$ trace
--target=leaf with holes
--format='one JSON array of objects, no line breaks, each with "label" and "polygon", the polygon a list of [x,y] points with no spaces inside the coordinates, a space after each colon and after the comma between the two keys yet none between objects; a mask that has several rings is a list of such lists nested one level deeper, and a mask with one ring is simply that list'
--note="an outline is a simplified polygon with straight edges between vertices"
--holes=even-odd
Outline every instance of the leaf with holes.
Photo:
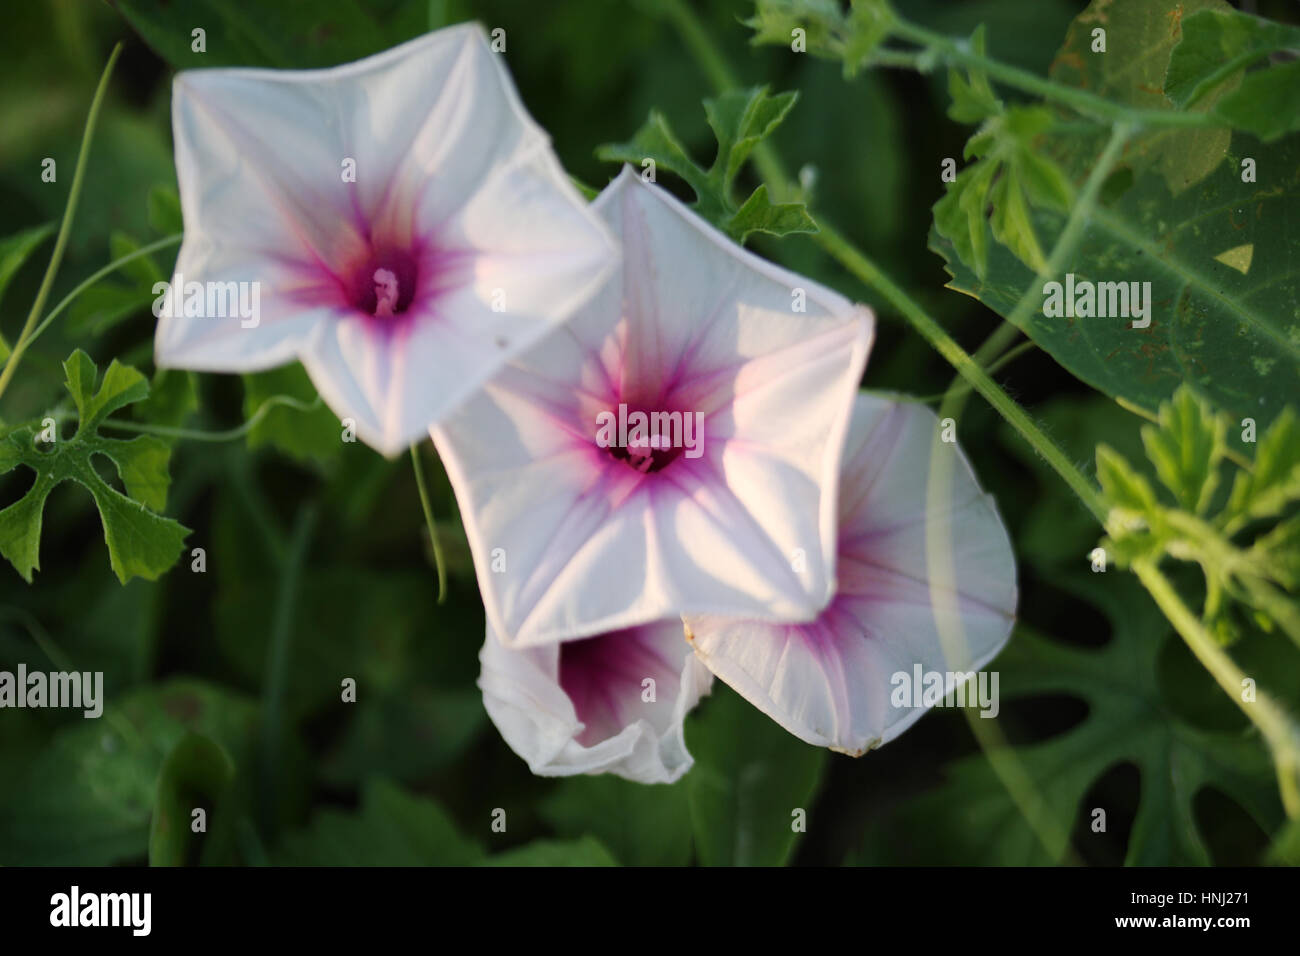
[{"label": "leaf with holes", "polygon": [[1055,863],[1065,856],[1070,832],[1081,817],[1091,822],[1090,808],[1082,802],[1099,779],[1119,764],[1134,763],[1141,776],[1139,801],[1124,860],[1129,865],[1206,865],[1212,861],[1196,819],[1194,803],[1201,789],[1212,786],[1234,801],[1267,832],[1273,832],[1283,819],[1268,751],[1252,732],[1208,731],[1188,724],[1173,713],[1162,696],[1158,665],[1167,642],[1178,641],[1167,622],[1132,577],[1109,574],[1082,576],[1066,587],[1104,612],[1113,625],[1110,640],[1098,650],[1068,646],[1021,629],[998,659],[1001,701],[1065,694],[1081,697],[1088,706],[1087,718],[1070,730],[1037,743],[1016,747],[1015,755],[1042,801],[1051,836],[1041,843],[982,754],[964,758],[949,766],[945,783],[909,804],[897,824],[925,826],[949,864],[1022,865]]},{"label": "leaf with holes", "polygon": [[[123,584],[136,575],[152,581],[175,564],[189,529],[154,512],[164,509],[168,490],[170,447],[163,440],[145,434],[129,440],[104,437],[98,431],[108,414],[148,397],[149,384],[141,373],[114,360],[96,386],[98,369],[84,351],[76,350],[64,364],[66,384],[78,412],[79,425],[72,437],[63,437],[40,421],[17,426],[0,435],[0,474],[22,465],[36,472],[35,482],[23,497],[0,512],[0,552],[29,583],[39,566],[39,547],[45,503],[53,487],[69,479],[88,489],[99,511],[113,571]],[[94,462],[101,455],[114,465],[127,493],[119,492],[101,476]]]}]

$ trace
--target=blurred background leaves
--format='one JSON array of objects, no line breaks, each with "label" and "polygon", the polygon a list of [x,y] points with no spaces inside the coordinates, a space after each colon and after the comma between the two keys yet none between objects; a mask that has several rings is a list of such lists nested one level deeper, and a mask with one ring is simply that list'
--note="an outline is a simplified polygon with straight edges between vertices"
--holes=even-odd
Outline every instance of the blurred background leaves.
[{"label": "blurred background leaves", "polygon": [[[485,621],[448,482],[435,469],[431,492],[451,572],[450,599],[439,607],[418,496],[407,468],[340,439],[328,410],[270,409],[242,442],[176,442],[167,514],[194,529],[185,546],[206,552],[202,574],[185,559],[158,582],[119,584],[110,571],[94,511],[68,487],[51,494],[36,585],[0,568],[0,666],[105,671],[106,716],[93,722],[59,711],[0,711],[0,863],[599,864],[1042,862],[1046,859],[978,752],[961,714],[937,710],[896,742],[857,761],[804,746],[719,683],[686,725],[697,766],[676,786],[641,787],[612,778],[535,779],[489,725],[474,683]],[[0,237],[39,227],[60,215],[90,92],[113,42],[127,42],[92,151],[85,191],[54,301],[111,258],[178,229],[168,113],[173,68],[227,64],[311,67],[357,59],[445,23],[472,18],[506,30],[506,57],[522,96],[574,177],[599,187],[617,170],[594,156],[598,144],[625,141],[655,108],[671,119],[690,155],[711,160],[715,143],[700,102],[713,92],[657,1],[560,0],[542,5],[496,0],[306,0],[197,2],[54,0],[7,9],[0,94]],[[1098,529],[1065,488],[982,402],[971,401],[960,423],[960,440],[1011,529],[1021,574],[1021,627],[1002,660],[1003,726],[1035,776],[1074,859],[1090,863],[1256,863],[1266,854],[1279,814],[1264,751],[1137,588],[1087,570]],[[979,343],[1000,320],[974,299],[947,291],[944,261],[926,249],[941,157],[960,156],[969,130],[949,120],[946,77],[871,70],[846,83],[838,64],[750,45],[745,0],[702,0],[692,5],[743,83],[799,92],[799,102],[773,140],[822,210],[965,344]],[[148,371],[153,346],[147,280],[171,270],[172,248],[96,287],[38,344],[6,396],[6,421],[33,416],[60,400],[62,359],[78,345],[104,367],[113,356]],[[1072,0],[910,0],[903,12],[933,30],[966,37],[983,22],[990,55],[1044,75],[1085,3]],[[1089,462],[1100,440],[1143,462],[1136,420],[1034,350],[999,376],[1077,461]],[[203,429],[234,429],[273,395],[315,398],[298,367],[252,376],[163,376],[135,413],[146,420]],[[923,341],[883,314],[865,385],[925,396],[944,391],[953,374]],[[754,238],[757,251],[859,299],[864,291],[809,240]],[[0,248],[0,328],[12,336],[39,282],[42,253],[7,277]],[[1300,687],[1267,635],[1247,634],[1236,652],[1295,707]],[[207,833],[189,834],[187,803],[207,807]],[[0,501],[16,500],[28,478],[9,474]],[[41,183],[42,158],[59,162],[60,185]],[[1089,828],[1095,806],[1109,808],[1106,833]],[[277,607],[288,606],[288,630],[276,644]],[[193,53],[191,29],[206,29],[206,53]],[[791,830],[794,809],[806,809],[807,834]],[[356,703],[341,702],[344,680],[356,680]],[[301,509],[314,509],[305,544]],[[744,171],[739,196],[758,185]]]}]

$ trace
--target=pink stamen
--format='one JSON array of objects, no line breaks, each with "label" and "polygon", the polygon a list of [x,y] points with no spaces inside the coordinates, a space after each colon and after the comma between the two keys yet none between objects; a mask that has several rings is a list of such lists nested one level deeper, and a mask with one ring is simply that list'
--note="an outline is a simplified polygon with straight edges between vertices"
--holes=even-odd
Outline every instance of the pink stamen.
[{"label": "pink stamen", "polygon": [[377,268],[372,277],[375,285],[376,305],[374,313],[375,317],[390,317],[394,315],[394,309],[398,301],[399,295],[398,280],[394,272],[384,268]]}]

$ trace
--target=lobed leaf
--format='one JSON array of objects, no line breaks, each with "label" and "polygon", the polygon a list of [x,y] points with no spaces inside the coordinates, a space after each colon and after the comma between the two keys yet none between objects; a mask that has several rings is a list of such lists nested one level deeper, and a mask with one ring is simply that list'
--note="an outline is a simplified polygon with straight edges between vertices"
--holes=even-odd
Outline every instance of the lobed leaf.
[{"label": "lobed leaf", "polygon": [[[169,478],[170,447],[152,435],[123,440],[100,436],[98,428],[109,414],[148,395],[149,383],[137,370],[113,361],[96,388],[97,369],[85,352],[77,349],[64,364],[67,388],[80,415],[76,433],[67,439],[56,434],[52,443],[43,442],[46,430],[40,421],[13,428],[0,439],[0,469],[7,471],[23,464],[36,473],[35,481],[23,497],[0,512],[0,552],[30,584],[33,572],[39,569],[39,547],[44,507],[50,491],[63,481],[71,480],[88,489],[99,511],[112,569],[122,584],[137,576],[153,581],[176,562],[189,529],[154,512],[165,507]],[[124,495],[102,479],[93,462],[100,455],[112,461],[127,491]]]},{"label": "lobed leaf", "polygon": [[741,244],[756,231],[778,236],[818,231],[803,202],[771,203],[766,184],[760,184],[743,203],[737,205],[732,196],[735,178],[755,147],[773,132],[787,116],[798,96],[793,92],[771,95],[765,86],[731,91],[704,102],[706,116],[719,144],[713,163],[707,171],[693,160],[672,131],[665,117],[655,110],[629,142],[599,146],[595,154],[602,160],[628,163],[644,171],[648,160],[653,160],[655,175],[662,169],[675,173],[690,186],[696,197],[693,209],[700,215]]},{"label": "lobed leaf", "polygon": [[1162,403],[1159,413],[1160,426],[1145,426],[1141,432],[1147,454],[1162,482],[1182,508],[1195,514],[1201,514],[1208,506],[1219,479],[1219,465],[1222,457],[1225,425],[1191,390],[1184,386],[1176,391],[1171,401]]}]

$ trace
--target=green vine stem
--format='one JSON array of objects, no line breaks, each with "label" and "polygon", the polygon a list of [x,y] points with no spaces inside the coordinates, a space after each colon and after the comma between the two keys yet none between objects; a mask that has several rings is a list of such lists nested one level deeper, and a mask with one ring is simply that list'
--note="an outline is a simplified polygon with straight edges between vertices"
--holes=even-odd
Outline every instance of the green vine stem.
[{"label": "green vine stem", "polygon": [[413,469],[423,511],[431,540],[438,580],[438,591],[437,604],[444,604],[447,594],[447,577],[445,567],[445,561],[434,517],[418,445],[411,445],[410,452]]},{"label": "green vine stem", "polygon": [[[820,231],[811,238],[863,283],[879,292],[1020,434],[1076,494],[1103,529],[1108,511],[1097,489],[1019,405],[994,382],[986,370],[951,338],[938,322],[864,254],[818,216]],[[1142,126],[1221,126],[1206,114],[1134,110],[977,55],[967,45],[893,17],[893,31],[958,64],[980,67],[998,81],[1070,106],[1085,114],[1117,121],[1102,158],[1112,164],[1127,141]],[[1188,645],[1224,689],[1240,705],[1241,672],[1188,609],[1155,565],[1149,563],[1133,567],[1139,579]],[[1284,806],[1291,817],[1300,816],[1300,787],[1295,776],[1300,772],[1300,733],[1282,708],[1262,695],[1254,705],[1242,708],[1267,740],[1276,761]],[[738,87],[738,81],[685,0],[659,0],[662,7],[718,92]],[[766,140],[755,147],[753,160],[775,200],[782,201],[794,192],[778,155]],[[1086,216],[1073,215],[1053,252],[1052,261],[1067,247],[1060,241],[1070,237],[1086,222]],[[1095,168],[1080,197],[1093,204],[1104,177]],[[1014,798],[1021,787],[1014,769],[994,767]],[[913,62],[900,55],[898,65],[920,66],[919,58]],[[1052,834],[1035,829],[1047,846]],[[1020,313],[1032,290],[1016,306]],[[1037,817],[1026,815],[1032,827]]]},{"label": "green vine stem", "polygon": [[[930,465],[927,476],[926,562],[929,573],[931,599],[936,609],[935,620],[946,659],[963,669],[969,657],[964,627],[954,604],[957,584],[953,558],[952,530],[945,504],[951,494],[956,458],[941,440],[941,431],[937,429],[931,444]],[[1013,310],[1011,318],[999,326],[973,356],[976,365],[985,366],[1018,334],[1036,300],[1035,290],[1046,277],[1056,274],[1074,251],[1083,226],[1087,222],[1101,188],[1133,131],[1130,123],[1115,126],[1108,143],[1086,181],[1036,281],[1028,287]],[[993,770],[1050,858],[1063,862],[1074,862],[1068,832],[1052,817],[1040,792],[995,721],[983,720],[967,708],[963,712],[973,734]],[[939,420],[958,419],[971,391],[960,374],[949,388],[938,413]]]},{"label": "green vine stem", "polygon": [[324,402],[319,395],[309,403],[288,395],[274,395],[267,398],[245,422],[234,428],[221,431],[207,431],[149,424],[109,418],[103,421],[100,427],[108,427],[132,432],[152,434],[167,438],[214,442],[228,442],[244,437],[256,427],[274,407],[288,407],[301,412],[311,412],[320,408]]},{"label": "green vine stem", "polygon": [[[863,283],[877,291],[979,392],[1054,469],[1100,523],[1104,523],[1105,508],[1095,487],[1034,421],[927,312],[872,261],[818,215],[819,232],[810,237]],[[679,31],[718,93],[740,85],[685,0],[661,0],[662,9]],[[792,187],[779,159],[767,141],[760,142],[753,155],[760,173],[777,202],[790,194]]]},{"label": "green vine stem", "polygon": [[[965,630],[956,607],[957,580],[953,557],[952,525],[946,504],[954,481],[956,456],[942,440],[941,427],[933,434],[926,480],[925,550],[930,596],[935,609],[934,620],[946,660],[963,670],[969,657]],[[994,773],[1048,855],[1057,862],[1075,863],[1068,832],[1050,814],[1045,799],[995,720],[982,719],[967,706],[962,712],[976,741]],[[959,417],[972,390],[959,374],[948,390],[937,413],[938,422]],[[975,352],[974,361],[984,366],[1020,331],[1016,326],[1004,321]]]},{"label": "green vine stem", "polygon": [[1058,275],[1075,251],[1080,234],[1091,217],[1104,182],[1114,168],[1124,148],[1136,130],[1135,125],[1129,122],[1120,122],[1115,125],[1107,142],[1077,197],[1065,225],[1043,267],[1037,274],[1035,282],[1028,285],[1015,306],[1008,320],[1014,327],[1023,328],[1030,314],[1041,301],[1039,290],[1044,282]]},{"label": "green vine stem", "polygon": [[1128,122],[1152,127],[1197,128],[1225,126],[1225,122],[1210,114],[1168,110],[1134,109],[1081,89],[1064,85],[974,52],[966,40],[953,38],[933,32],[891,13],[890,34],[918,44],[947,65],[958,65],[980,69],[1001,83],[1069,107],[1079,113],[1108,122]]},{"label": "green vine stem", "polygon": [[41,314],[62,261],[82,186],[91,143],[99,114],[113,69],[122,49],[122,44],[118,42],[110,55],[92,100],[64,213],[51,257],[34,302],[18,338],[0,376],[0,397],[6,391],[31,340],[38,318]]},{"label": "green vine stem", "polygon": [[1096,488],[1037,424],[934,319],[875,264],[824,221],[819,223],[821,231],[812,238],[862,282],[880,292],[941,355],[970,383],[1058,474],[1075,493],[1098,522],[1104,524],[1106,509]]},{"label": "green vine stem", "polygon": [[81,282],[62,299],[45,317],[27,338],[28,347],[48,328],[55,318],[84,292],[104,278],[131,262],[144,257],[169,246],[179,244],[182,240],[182,234],[174,234],[142,247],[109,263]]},{"label": "green vine stem", "polygon": [[1260,731],[1271,751],[1275,762],[1283,806],[1289,819],[1300,819],[1300,729],[1281,706],[1265,693],[1257,690],[1254,701],[1246,701],[1243,696],[1246,677],[1227,653],[1217,643],[1201,622],[1185,605],[1172,584],[1151,560],[1143,559],[1133,563],[1133,570],[1164,614],[1173,625],[1192,652],[1225,692]]}]

